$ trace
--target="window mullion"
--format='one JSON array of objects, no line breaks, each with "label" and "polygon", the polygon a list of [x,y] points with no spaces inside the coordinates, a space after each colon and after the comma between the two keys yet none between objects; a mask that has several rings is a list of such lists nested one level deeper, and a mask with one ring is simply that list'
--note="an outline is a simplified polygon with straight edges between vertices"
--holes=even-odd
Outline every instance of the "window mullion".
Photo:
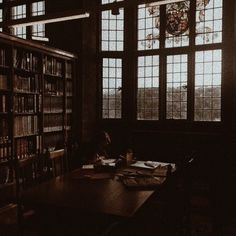
[{"label": "window mullion", "polygon": [[124,16],[124,35],[125,33],[124,40],[124,48],[123,67],[124,65],[123,72],[123,103],[122,101],[123,109],[123,119],[131,121],[135,119],[136,103],[135,88],[136,90],[136,67],[137,63],[136,54],[136,43],[137,39],[136,32],[136,24],[134,24],[134,19],[136,19],[136,12],[135,14],[136,8],[131,4],[126,6]]},{"label": "window mullion", "polygon": [[188,121],[194,121],[194,98],[195,70],[195,28],[196,10],[195,12],[196,6],[196,1],[191,1],[190,3],[190,7],[189,26],[189,44],[188,63],[188,75],[187,98],[188,103],[187,108],[187,117]]},{"label": "window mullion", "polygon": [[[159,120],[165,120],[166,118],[166,54],[164,53],[160,53],[160,81],[159,104]],[[165,47],[165,36],[166,18],[166,13],[165,15],[166,10],[166,6],[164,5],[163,4],[160,8],[160,19],[162,19],[160,23],[160,49],[164,49]],[[163,51],[161,50],[160,50],[161,52]]]}]

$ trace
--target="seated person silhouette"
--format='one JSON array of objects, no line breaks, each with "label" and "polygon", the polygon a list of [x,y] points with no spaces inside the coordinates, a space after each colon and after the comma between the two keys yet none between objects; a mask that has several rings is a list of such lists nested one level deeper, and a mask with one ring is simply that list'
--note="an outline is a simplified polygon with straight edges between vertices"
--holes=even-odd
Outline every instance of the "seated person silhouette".
[{"label": "seated person silhouette", "polygon": [[109,158],[109,150],[111,142],[111,139],[109,134],[105,131],[100,131],[93,137],[88,147],[89,150],[88,151],[86,159],[87,159],[87,163],[89,163],[93,164],[101,162],[104,159]]}]

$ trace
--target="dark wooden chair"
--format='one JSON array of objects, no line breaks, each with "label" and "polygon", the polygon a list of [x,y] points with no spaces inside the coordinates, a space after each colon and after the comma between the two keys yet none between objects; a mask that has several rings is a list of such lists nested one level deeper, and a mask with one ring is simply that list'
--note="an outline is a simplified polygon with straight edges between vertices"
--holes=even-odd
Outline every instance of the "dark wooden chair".
[{"label": "dark wooden chair", "polygon": [[55,177],[61,175],[65,173],[67,168],[67,164],[65,154],[65,149],[59,149],[61,150],[49,151],[48,150],[47,155],[49,162],[49,169],[51,173],[52,176]]},{"label": "dark wooden chair", "polygon": [[17,235],[17,213],[16,194],[16,188],[15,175],[13,163],[13,162],[9,160],[0,163],[0,235]]}]

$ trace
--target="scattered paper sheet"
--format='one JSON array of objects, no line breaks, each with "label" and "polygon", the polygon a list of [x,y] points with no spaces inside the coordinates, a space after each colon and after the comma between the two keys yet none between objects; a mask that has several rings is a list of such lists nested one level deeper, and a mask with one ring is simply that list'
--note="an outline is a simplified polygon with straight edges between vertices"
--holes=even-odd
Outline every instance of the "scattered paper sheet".
[{"label": "scattered paper sheet", "polygon": [[94,169],[94,165],[93,164],[89,164],[88,165],[84,165],[83,164],[82,169]]}]

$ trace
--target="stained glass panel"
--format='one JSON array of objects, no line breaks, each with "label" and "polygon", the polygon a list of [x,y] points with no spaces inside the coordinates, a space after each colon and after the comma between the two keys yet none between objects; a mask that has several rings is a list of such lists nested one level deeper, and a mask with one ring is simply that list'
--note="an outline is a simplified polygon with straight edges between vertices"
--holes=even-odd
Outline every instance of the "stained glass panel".
[{"label": "stained glass panel", "polygon": [[196,19],[196,44],[199,45],[215,43],[219,43],[222,42],[222,22],[223,12],[222,8],[223,4],[222,0],[197,0]]},{"label": "stained glass panel", "polygon": [[159,56],[142,56],[138,58],[138,77],[137,110],[137,119],[140,120],[158,120],[159,118]]},{"label": "stained glass panel", "polygon": [[207,51],[202,51],[196,52],[195,59],[196,63],[195,72],[195,121],[221,121],[221,88],[222,66],[222,50],[209,50]]},{"label": "stained glass panel", "polygon": [[154,4],[156,3],[148,3],[146,4],[142,4],[138,6],[138,50],[143,50],[158,49],[160,45],[159,39],[160,27],[160,7],[156,5]]},{"label": "stained glass panel", "polygon": [[103,111],[102,117],[105,119],[110,118],[108,119],[112,119],[117,118],[115,119],[121,118],[122,88],[122,61],[121,59],[111,58],[103,58],[103,72],[102,79],[103,83],[102,87],[103,95],[103,102],[102,107],[103,107],[102,111]]},{"label": "stained glass panel", "polygon": [[169,4],[166,5],[166,34],[165,47],[169,48],[172,47],[177,47],[188,46],[189,44],[189,20],[190,2],[188,1],[183,1],[185,2],[181,2]]},{"label": "stained glass panel", "polygon": [[187,67],[188,59],[187,55],[183,54],[184,55],[175,55],[167,56],[167,75],[166,81],[167,79],[166,94],[166,118],[169,119],[187,119],[187,71],[188,71]]}]

